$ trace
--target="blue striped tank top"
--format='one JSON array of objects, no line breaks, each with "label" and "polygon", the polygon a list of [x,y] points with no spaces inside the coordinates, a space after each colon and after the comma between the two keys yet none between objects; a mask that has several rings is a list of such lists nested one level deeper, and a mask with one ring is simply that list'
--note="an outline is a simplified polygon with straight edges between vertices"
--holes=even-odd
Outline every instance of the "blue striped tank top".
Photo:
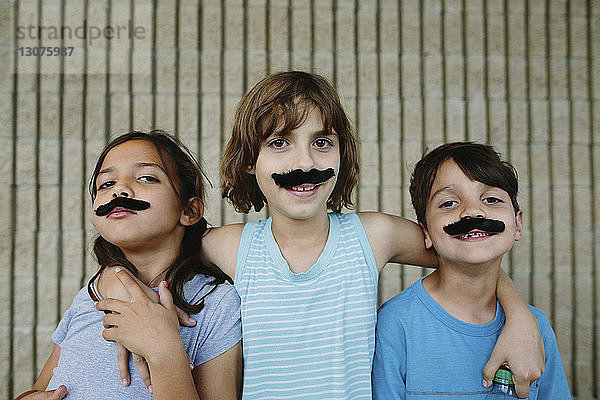
[{"label": "blue striped tank top", "polygon": [[327,243],[316,263],[307,272],[296,274],[291,272],[272,234],[271,219],[246,224],[241,237],[235,276],[235,286],[241,298],[244,368],[243,399],[371,399],[371,367],[374,348],[374,334],[376,319],[378,273],[373,253],[360,220],[356,214],[339,214],[329,213],[330,226]]}]

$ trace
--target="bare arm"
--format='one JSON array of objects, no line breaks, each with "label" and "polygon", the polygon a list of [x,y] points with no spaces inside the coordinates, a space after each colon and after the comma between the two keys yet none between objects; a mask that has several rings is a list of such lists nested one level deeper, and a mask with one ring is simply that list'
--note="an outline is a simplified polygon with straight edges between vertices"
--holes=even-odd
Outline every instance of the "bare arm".
[{"label": "bare arm", "polygon": [[541,376],[544,371],[545,359],[543,342],[536,319],[526,303],[521,299],[513,282],[504,271],[500,270],[497,286],[497,297],[506,314],[506,323],[490,358],[483,371],[485,386],[490,386],[495,373],[501,364],[505,363],[509,365],[512,371],[517,393],[521,398],[528,397],[530,385]]},{"label": "bare arm", "polygon": [[242,349],[241,342],[239,342],[224,353],[205,363],[195,367],[193,371],[193,375],[197,390],[201,399],[213,399],[220,400],[241,398],[241,389],[243,364],[242,361]]},{"label": "bare arm", "polygon": [[202,238],[201,248],[204,255],[208,261],[216,265],[233,280],[235,279],[235,270],[237,259],[237,255],[244,224],[231,224],[216,228],[211,228],[207,234]]},{"label": "bare arm", "polygon": [[424,237],[421,228],[415,223],[405,218],[376,212],[363,212],[358,214],[364,227],[376,260],[379,273],[388,262],[400,263],[424,266],[436,266],[438,262],[434,254],[425,248]]},{"label": "bare arm", "polygon": [[67,391],[65,386],[61,386],[56,390],[47,392],[45,391],[52,377],[54,368],[58,365],[61,350],[59,346],[55,345],[52,352],[43,367],[36,381],[33,386],[33,390],[23,393],[14,400],[22,400],[26,399],[31,400],[57,400],[61,399],[66,395]]}]

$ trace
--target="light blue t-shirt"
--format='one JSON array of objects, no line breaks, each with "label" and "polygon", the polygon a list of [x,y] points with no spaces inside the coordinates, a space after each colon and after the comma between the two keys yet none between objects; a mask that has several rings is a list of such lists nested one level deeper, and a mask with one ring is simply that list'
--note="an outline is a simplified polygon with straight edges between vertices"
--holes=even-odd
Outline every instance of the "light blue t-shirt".
[{"label": "light blue t-shirt", "polygon": [[374,257],[358,215],[353,214],[329,214],[329,235],[323,251],[316,263],[306,273],[292,273],[272,234],[271,219],[246,224],[242,234],[237,260],[235,284],[242,301],[244,372],[243,398],[247,400],[256,399],[313,399],[317,400],[352,399],[371,400],[370,375],[373,351],[377,301],[376,293],[378,275]]},{"label": "light blue t-shirt", "polygon": [[[76,296],[71,306],[65,313],[52,337],[53,341],[61,348],[60,359],[46,390],[53,390],[64,384],[68,388],[67,400],[98,399],[115,400],[152,399],[152,395],[148,393],[133,362],[129,366],[131,381],[130,386],[122,386],[119,376],[116,354],[116,343],[104,341],[102,335],[104,313],[94,308],[94,303],[89,296],[85,287]],[[195,365],[203,364],[228,350],[241,340],[240,299],[232,285],[222,284],[204,299],[204,307],[199,313],[191,315],[198,323],[193,327],[180,327],[180,334],[186,350]],[[187,301],[194,304],[215,286],[206,284],[214,279],[203,275],[198,275],[184,284],[184,294]]]},{"label": "light blue t-shirt", "polygon": [[[490,323],[482,325],[467,324],[447,313],[423,288],[422,278],[401,293],[382,305],[378,313],[375,351],[372,378],[374,400],[406,400],[426,399],[447,400],[452,399],[483,400],[489,389],[482,387],[482,371],[490,356],[505,322],[505,315],[501,306],[497,303],[496,316]],[[530,389],[529,400],[569,400],[571,396],[553,331],[544,313],[530,306],[538,322],[545,349],[545,371]]]}]

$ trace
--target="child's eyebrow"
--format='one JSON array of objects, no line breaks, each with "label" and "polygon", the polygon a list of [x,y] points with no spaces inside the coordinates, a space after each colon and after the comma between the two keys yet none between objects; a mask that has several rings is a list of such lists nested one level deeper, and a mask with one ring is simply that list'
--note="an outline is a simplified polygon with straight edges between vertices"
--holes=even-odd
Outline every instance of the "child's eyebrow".
[{"label": "child's eyebrow", "polygon": [[455,186],[454,184],[450,184],[450,185],[445,186],[437,190],[433,193],[430,195],[430,199],[434,199],[437,196],[444,192],[451,191],[454,187]]},{"label": "child's eyebrow", "polygon": [[114,171],[114,167],[109,167],[104,169],[103,169],[98,172],[97,176],[98,176],[105,173],[109,173]]},{"label": "child's eyebrow", "polygon": [[[330,130],[319,130],[312,133],[312,136],[335,136],[337,135],[334,131]],[[289,131],[273,131],[265,140],[269,138],[270,137],[284,137],[289,136],[291,132]]]},{"label": "child's eyebrow", "polygon": [[[139,168],[148,167],[154,167],[166,172],[162,166],[156,163],[150,162],[138,162],[140,163],[135,163],[134,166],[139,169]],[[114,172],[115,168],[116,167],[108,167],[103,169],[98,172],[97,176],[99,176],[102,174]]]},{"label": "child's eyebrow", "polygon": [[332,130],[322,130],[314,133],[316,134],[314,135],[332,136],[338,135]]},{"label": "child's eyebrow", "polygon": [[162,166],[156,163],[150,162],[140,162],[135,164],[135,167],[139,168],[148,167],[154,167],[159,169],[163,171],[164,172],[166,172]]}]

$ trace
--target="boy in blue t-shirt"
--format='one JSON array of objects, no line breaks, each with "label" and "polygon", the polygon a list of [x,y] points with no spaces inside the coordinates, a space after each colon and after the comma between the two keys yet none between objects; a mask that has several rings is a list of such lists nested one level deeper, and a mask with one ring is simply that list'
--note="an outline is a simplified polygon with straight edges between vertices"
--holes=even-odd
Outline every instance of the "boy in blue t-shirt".
[{"label": "boy in blue t-shirt", "polygon": [[[416,164],[411,181],[410,191],[417,218],[424,231],[426,247],[435,251],[439,259],[439,268],[384,304],[379,310],[372,375],[373,399],[484,399],[490,389],[483,386],[481,371],[491,353],[505,321],[505,315],[496,297],[496,284],[502,258],[522,236],[523,215],[517,202],[518,181],[515,169],[498,155],[491,146],[472,143],[450,143],[438,147],[426,155]],[[531,307],[538,321],[545,348],[545,371],[531,388],[528,399],[562,400],[571,398],[554,333],[544,313]]]}]

